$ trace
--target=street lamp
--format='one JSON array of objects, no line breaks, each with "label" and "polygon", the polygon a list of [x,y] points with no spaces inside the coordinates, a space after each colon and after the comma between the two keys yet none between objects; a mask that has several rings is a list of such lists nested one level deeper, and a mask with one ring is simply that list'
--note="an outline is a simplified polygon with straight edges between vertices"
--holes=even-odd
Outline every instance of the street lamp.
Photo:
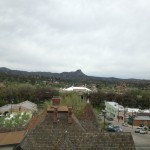
[{"label": "street lamp", "polygon": [[102,112],[104,119],[104,131],[105,129],[105,124],[106,112],[105,110],[102,110]]}]

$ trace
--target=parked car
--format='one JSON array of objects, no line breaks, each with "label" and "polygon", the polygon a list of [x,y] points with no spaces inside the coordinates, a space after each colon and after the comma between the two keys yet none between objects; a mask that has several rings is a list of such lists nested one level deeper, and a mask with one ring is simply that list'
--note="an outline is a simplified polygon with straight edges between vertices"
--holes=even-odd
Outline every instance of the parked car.
[{"label": "parked car", "polygon": [[109,132],[117,132],[115,128],[111,127],[108,127],[107,130]]},{"label": "parked car", "polygon": [[140,124],[139,127],[144,127],[144,125],[142,124]]},{"label": "parked car", "polygon": [[117,132],[123,132],[122,128],[121,128],[117,125],[113,125],[113,128],[116,129]]},{"label": "parked car", "polygon": [[111,124],[109,124],[105,127],[108,128],[113,128],[113,125]]},{"label": "parked car", "polygon": [[109,126],[113,126],[113,124],[109,122],[106,122],[106,126],[109,127]]},{"label": "parked car", "polygon": [[117,125],[108,125],[107,127],[107,131],[110,132],[123,132],[123,130]]},{"label": "parked car", "polygon": [[110,122],[106,122],[107,125],[114,125]]},{"label": "parked car", "polygon": [[144,129],[141,129],[139,133],[142,134],[148,134],[148,131]]},{"label": "parked car", "polygon": [[105,118],[109,121],[113,121],[113,119],[114,118],[110,117]]},{"label": "parked car", "polygon": [[122,123],[122,126],[127,127],[128,127],[128,124],[126,123]]},{"label": "parked car", "polygon": [[144,129],[144,127],[139,127],[135,129],[135,133],[140,133],[140,130]]}]

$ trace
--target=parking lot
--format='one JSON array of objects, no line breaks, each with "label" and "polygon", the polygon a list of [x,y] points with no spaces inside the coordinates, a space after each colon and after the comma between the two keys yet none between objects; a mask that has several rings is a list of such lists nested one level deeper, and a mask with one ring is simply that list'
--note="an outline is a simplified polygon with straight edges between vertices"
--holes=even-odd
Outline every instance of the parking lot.
[{"label": "parking lot", "polygon": [[148,134],[145,134],[135,133],[135,129],[138,127],[133,127],[130,125],[127,127],[122,126],[122,122],[118,122],[118,120],[113,120],[115,121],[108,121],[115,125],[119,125],[123,130],[123,132],[131,132],[131,133],[133,137],[134,142],[137,150],[149,150],[150,148],[150,132],[149,130]]}]

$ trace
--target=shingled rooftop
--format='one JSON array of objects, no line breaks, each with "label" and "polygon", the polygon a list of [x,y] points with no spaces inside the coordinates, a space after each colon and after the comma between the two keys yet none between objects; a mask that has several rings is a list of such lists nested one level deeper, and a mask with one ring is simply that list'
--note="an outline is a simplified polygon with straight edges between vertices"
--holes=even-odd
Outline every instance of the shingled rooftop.
[{"label": "shingled rooftop", "polygon": [[93,150],[99,149],[102,150],[135,150],[135,148],[132,136],[130,133],[113,133],[101,132],[99,131],[97,122],[90,104],[87,104],[78,119],[72,114],[72,110],[70,107],[64,106],[59,106],[59,102],[55,99],[58,103],[56,104],[53,103],[53,106],[48,107],[47,112],[43,118],[43,120],[39,123],[26,135],[24,139],[16,148],[16,150],[21,150],[19,149],[28,150],[30,149],[35,150],[64,150],[68,149],[72,150],[88,150],[86,149]]}]

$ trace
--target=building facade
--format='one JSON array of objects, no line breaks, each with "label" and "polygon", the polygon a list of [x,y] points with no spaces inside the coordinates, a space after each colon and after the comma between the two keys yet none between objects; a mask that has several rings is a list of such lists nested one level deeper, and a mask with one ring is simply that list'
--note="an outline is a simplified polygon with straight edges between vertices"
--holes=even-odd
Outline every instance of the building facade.
[{"label": "building facade", "polygon": [[105,105],[106,115],[113,118],[117,118],[118,116],[122,116],[123,118],[124,107],[115,102],[113,102],[105,101]]}]

